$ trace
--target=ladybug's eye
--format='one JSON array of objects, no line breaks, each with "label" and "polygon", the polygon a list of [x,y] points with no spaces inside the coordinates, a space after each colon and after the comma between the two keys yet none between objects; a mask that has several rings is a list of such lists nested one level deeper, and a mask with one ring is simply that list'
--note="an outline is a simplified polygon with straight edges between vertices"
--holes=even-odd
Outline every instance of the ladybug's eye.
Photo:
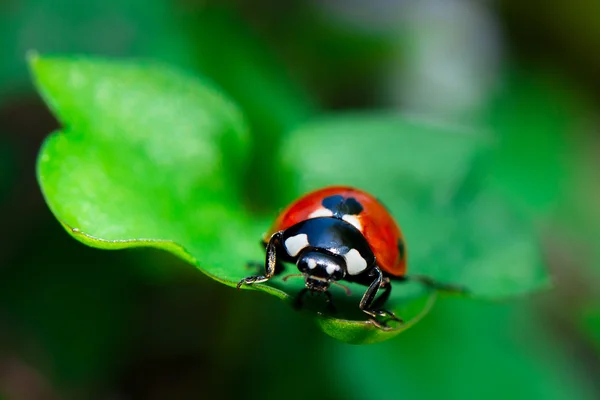
[{"label": "ladybug's eye", "polygon": [[297,262],[298,269],[303,273],[325,279],[331,279],[335,280],[342,279],[344,274],[342,267],[344,260],[340,257],[320,251],[309,251],[301,253],[301,254]]},{"label": "ladybug's eye", "polygon": [[300,272],[306,273],[314,269],[317,265],[317,264],[316,260],[310,257],[300,257],[298,261],[297,265]]},{"label": "ladybug's eye", "polygon": [[331,275],[331,279],[336,280],[340,280],[344,278],[344,272],[342,268],[338,266]]}]

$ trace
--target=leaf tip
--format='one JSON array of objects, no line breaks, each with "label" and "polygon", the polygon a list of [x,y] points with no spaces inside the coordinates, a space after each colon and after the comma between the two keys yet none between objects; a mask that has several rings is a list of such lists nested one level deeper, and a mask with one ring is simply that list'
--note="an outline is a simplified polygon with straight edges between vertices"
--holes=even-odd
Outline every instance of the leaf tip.
[{"label": "leaf tip", "polygon": [[26,52],[26,59],[30,65],[34,65],[39,59],[40,57],[38,52],[34,49],[31,49]]},{"label": "leaf tip", "polygon": [[37,75],[38,70],[39,66],[42,61],[42,58],[36,49],[31,49],[26,52],[26,53],[25,57],[28,64],[30,70],[33,75]]},{"label": "leaf tip", "polygon": [[47,63],[45,57],[41,56],[37,51],[32,49],[27,51],[26,55],[26,59],[28,64],[30,74],[32,78],[33,84],[37,87],[39,92],[43,95],[43,78],[44,76],[43,71],[44,67]]}]

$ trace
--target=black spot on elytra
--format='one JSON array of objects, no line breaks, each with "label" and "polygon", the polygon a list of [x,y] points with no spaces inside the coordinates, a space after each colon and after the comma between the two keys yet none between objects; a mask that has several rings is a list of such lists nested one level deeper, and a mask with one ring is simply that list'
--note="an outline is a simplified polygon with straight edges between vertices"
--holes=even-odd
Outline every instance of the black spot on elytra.
[{"label": "black spot on elytra", "polygon": [[404,243],[402,239],[399,239],[397,243],[397,247],[399,252],[400,258],[403,259],[405,258],[405,247]]},{"label": "black spot on elytra", "polygon": [[321,204],[326,208],[330,210],[335,213],[335,212],[339,207],[340,204],[344,202],[344,200],[343,196],[339,195],[332,195],[334,196],[330,196],[323,199]]},{"label": "black spot on elytra", "polygon": [[324,198],[322,201],[322,205],[326,208],[330,210],[336,218],[341,218],[345,215],[356,215],[360,214],[363,210],[362,206],[356,199],[352,197],[346,198],[340,195],[335,195]]}]

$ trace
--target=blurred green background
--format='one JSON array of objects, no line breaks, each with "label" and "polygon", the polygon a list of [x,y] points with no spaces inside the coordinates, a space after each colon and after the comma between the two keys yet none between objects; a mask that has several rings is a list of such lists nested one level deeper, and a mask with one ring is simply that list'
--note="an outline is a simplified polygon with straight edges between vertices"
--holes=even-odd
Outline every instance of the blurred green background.
[{"label": "blurred green background", "polygon": [[[600,3],[594,0],[554,1],[381,0],[366,2],[347,0],[305,2],[164,0],[145,1],[7,0],[0,2],[0,331],[0,399],[190,399],[213,397],[365,399],[369,398],[445,398],[592,399],[600,397],[600,248],[595,241],[600,233],[599,129],[600,73]],[[499,144],[488,182],[528,213],[538,228],[546,262],[556,284],[552,291],[499,303],[444,298],[423,321],[395,339],[378,345],[356,346],[339,343],[321,333],[311,321],[269,295],[235,291],[216,283],[171,255],[153,250],[100,251],[83,246],[65,233],[43,202],[35,177],[35,159],[43,138],[58,126],[31,86],[24,55],[32,48],[40,52],[76,53],[154,59],[188,68],[212,79],[243,108],[253,131],[269,139],[260,145],[275,150],[282,133],[315,115],[331,110],[383,109],[422,115],[491,132]],[[251,199],[257,212],[278,203],[276,184]],[[256,158],[251,172],[272,161]],[[263,179],[260,174],[249,174],[250,182]]]}]

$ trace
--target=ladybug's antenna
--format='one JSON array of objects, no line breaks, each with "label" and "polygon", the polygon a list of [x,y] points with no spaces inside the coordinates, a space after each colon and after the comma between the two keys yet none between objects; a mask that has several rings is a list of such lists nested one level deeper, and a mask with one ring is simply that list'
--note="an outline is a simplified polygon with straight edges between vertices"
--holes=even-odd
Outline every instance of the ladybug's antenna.
[{"label": "ladybug's antenna", "polygon": [[289,278],[294,277],[303,277],[303,274],[290,274],[282,278],[282,279],[284,282],[288,280]]},{"label": "ladybug's antenna", "polygon": [[[331,283],[342,288],[345,291],[347,296],[351,296],[352,292],[350,288],[336,281],[331,281]],[[282,279],[285,283],[289,278],[298,277],[304,277],[304,274],[289,274],[282,278]]]},{"label": "ladybug's antenna", "polygon": [[351,296],[352,292],[350,288],[336,281],[332,281],[331,283],[344,289],[346,293],[347,296]]}]

